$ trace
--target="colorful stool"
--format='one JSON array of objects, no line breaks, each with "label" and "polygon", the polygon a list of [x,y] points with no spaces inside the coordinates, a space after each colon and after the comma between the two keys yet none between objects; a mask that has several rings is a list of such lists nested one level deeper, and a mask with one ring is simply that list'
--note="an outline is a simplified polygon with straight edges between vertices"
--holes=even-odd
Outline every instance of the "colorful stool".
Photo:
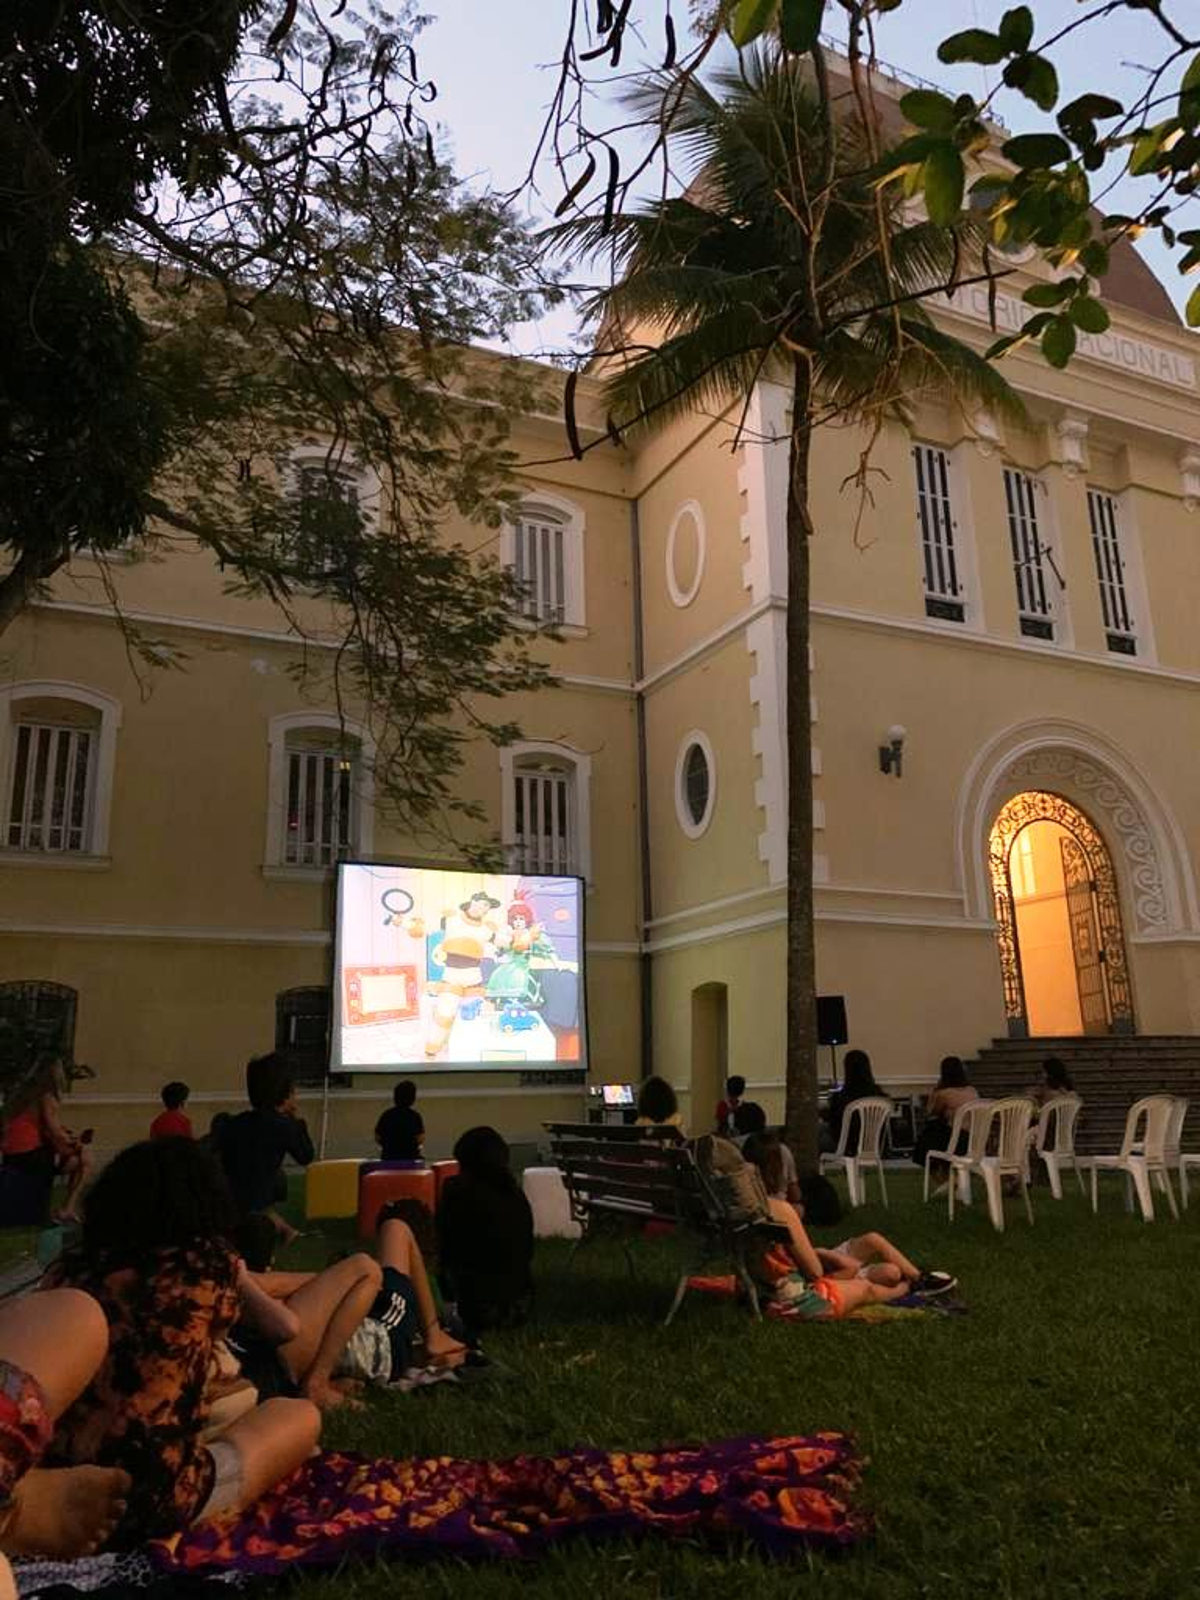
[{"label": "colorful stool", "polygon": [[435,1178],[436,1198],[440,1205],[443,1187],[447,1180],[459,1174],[459,1163],[454,1160],[447,1159],[433,1162],[430,1166]]},{"label": "colorful stool", "polygon": [[341,1159],[316,1161],[307,1168],[305,1176],[305,1214],[307,1219],[353,1217],[356,1213],[358,1201],[360,1162],[356,1160]]},{"label": "colorful stool", "polygon": [[433,1213],[436,1203],[436,1183],[433,1171],[429,1167],[417,1168],[379,1168],[363,1175],[359,1184],[358,1199],[358,1232],[361,1239],[373,1239],[376,1232],[378,1215],[382,1208],[391,1202],[402,1199],[417,1199]]}]

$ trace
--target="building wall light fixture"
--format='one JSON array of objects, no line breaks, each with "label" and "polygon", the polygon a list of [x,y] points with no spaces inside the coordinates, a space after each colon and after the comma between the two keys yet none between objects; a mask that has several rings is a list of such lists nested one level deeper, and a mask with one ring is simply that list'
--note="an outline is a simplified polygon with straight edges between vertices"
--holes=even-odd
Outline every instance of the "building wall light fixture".
[{"label": "building wall light fixture", "polygon": [[888,729],[885,738],[886,742],[879,746],[879,764],[881,773],[901,778],[903,753],[907,730],[902,725],[894,725]]}]

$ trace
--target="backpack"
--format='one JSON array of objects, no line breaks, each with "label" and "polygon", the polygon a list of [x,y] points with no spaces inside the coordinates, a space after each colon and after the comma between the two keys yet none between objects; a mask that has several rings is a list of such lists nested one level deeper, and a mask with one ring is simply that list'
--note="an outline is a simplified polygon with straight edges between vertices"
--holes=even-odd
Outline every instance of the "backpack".
[{"label": "backpack", "polygon": [[825,1176],[813,1175],[799,1179],[804,1219],[806,1223],[817,1227],[832,1226],[839,1222],[842,1214],[839,1195],[833,1184]]},{"label": "backpack", "polygon": [[709,1184],[731,1223],[742,1224],[771,1220],[768,1198],[759,1170],[746,1160],[735,1144],[719,1135],[707,1134],[696,1140],[692,1146],[698,1169]]}]

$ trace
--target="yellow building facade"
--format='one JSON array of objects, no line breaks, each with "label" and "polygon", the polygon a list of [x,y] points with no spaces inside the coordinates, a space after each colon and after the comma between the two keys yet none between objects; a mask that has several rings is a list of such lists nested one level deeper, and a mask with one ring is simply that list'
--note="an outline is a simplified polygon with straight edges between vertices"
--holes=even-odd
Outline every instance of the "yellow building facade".
[{"label": "yellow building facade", "polygon": [[[943,1053],[969,1054],[996,1034],[1200,1033],[1200,628],[1200,389],[1195,346],[1147,269],[1130,253],[1108,283],[1111,332],[1086,339],[1066,373],[1021,350],[1006,363],[1030,416],[1019,431],[922,396],[909,426],[890,423],[875,446],[867,501],[845,487],[863,443],[852,429],[823,429],[815,452],[812,640],[818,989],[846,998],[851,1042],[871,1051],[881,1080],[896,1086],[928,1082]],[[772,1115],[782,1111],[785,846],[786,391],[760,382],[739,435],[733,418],[697,415],[632,448],[585,429],[586,459],[543,464],[566,450],[557,423],[525,418],[515,435],[527,467],[521,515],[501,533],[453,527],[446,532],[512,564],[529,587],[531,612],[562,624],[545,650],[559,683],[512,707],[524,738],[507,751],[475,746],[462,779],[516,859],[530,862],[533,797],[551,795],[555,856],[586,876],[591,1081],[635,1080],[652,1068],[675,1083],[694,1124],[704,1125],[726,1071],[741,1071]],[[81,559],[0,640],[0,1007],[69,1011],[74,1056],[95,1070],[69,1115],[108,1148],[146,1129],[167,1079],[190,1082],[197,1122],[239,1102],[244,1059],[276,1042],[310,1051],[330,973],[333,862],[339,854],[403,860],[416,848],[375,812],[365,731],[348,778],[338,717],[296,685],[297,642],[271,604],[230,597],[208,557],[182,548],[116,569],[122,611],[187,659],[139,682],[93,564]],[[421,1079],[421,1105],[438,1153],[469,1123],[490,1120],[517,1139],[582,1109],[583,1088],[434,1070]],[[363,1077],[329,1095],[330,1153],[365,1152],[387,1085]],[[946,327],[980,346],[990,341],[985,297],[965,290],[935,312]],[[1018,326],[1028,269],[1015,266],[998,299],[1000,323]]]}]

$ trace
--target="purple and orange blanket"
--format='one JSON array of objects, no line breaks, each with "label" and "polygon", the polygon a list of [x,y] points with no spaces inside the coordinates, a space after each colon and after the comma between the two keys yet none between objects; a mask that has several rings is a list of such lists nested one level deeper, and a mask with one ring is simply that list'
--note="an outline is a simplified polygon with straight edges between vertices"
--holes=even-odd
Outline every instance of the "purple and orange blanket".
[{"label": "purple and orange blanket", "polygon": [[741,1534],[771,1554],[847,1546],[869,1531],[868,1517],[854,1505],[861,1465],[844,1434],[822,1433],[810,1437],[742,1438],[702,1446],[627,1453],[582,1449],[552,1457],[518,1457],[501,1463],[440,1458],[400,1461],[323,1451],[245,1514],[205,1524],[150,1548],[153,1562],[162,1573],[204,1575],[230,1571],[271,1576],[298,1567],[329,1567],[351,1557],[445,1556],[506,1559],[530,1557],[574,1534],[596,1538],[650,1535],[718,1540]]}]

